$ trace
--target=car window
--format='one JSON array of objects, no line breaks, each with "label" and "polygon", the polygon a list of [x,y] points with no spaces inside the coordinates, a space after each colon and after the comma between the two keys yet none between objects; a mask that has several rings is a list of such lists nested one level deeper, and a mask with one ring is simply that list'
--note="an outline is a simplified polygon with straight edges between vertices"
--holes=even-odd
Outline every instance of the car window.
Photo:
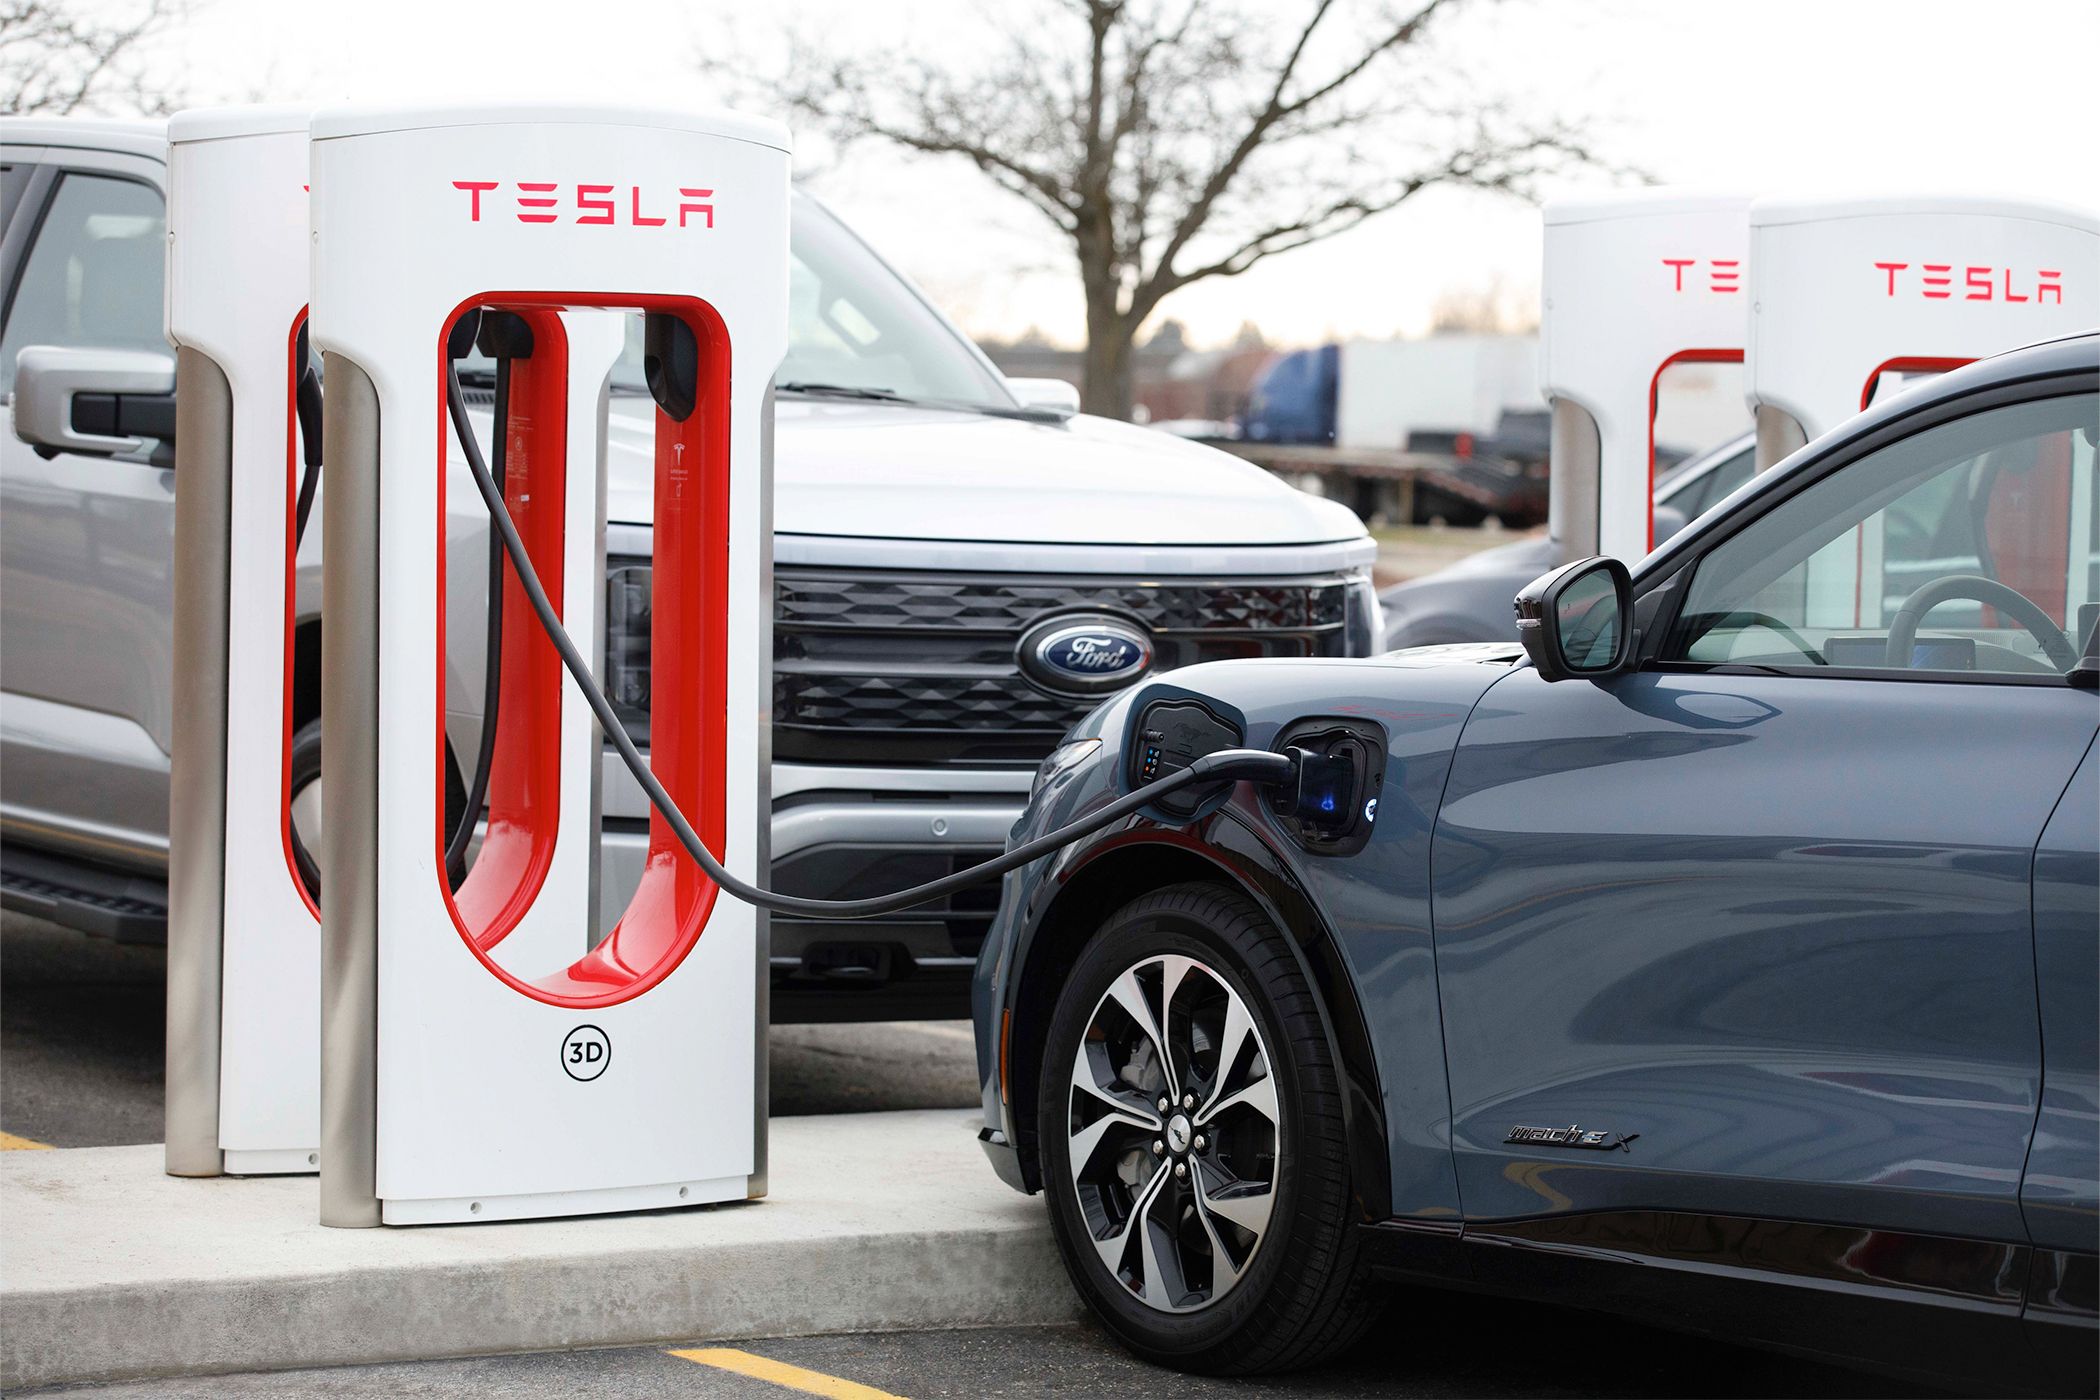
[{"label": "car window", "polygon": [[1680,475],[1686,468],[1677,468],[1659,478],[1656,489],[1657,505],[1667,505],[1678,512],[1688,521],[1696,518],[1748,480],[1754,473],[1754,447],[1747,447],[1689,480]]},{"label": "car window", "polygon": [[37,167],[20,161],[0,162],[0,229],[4,229],[9,220],[19,211],[31,177]]},{"label": "car window", "polygon": [[1872,452],[1792,497],[1714,548],[1698,563],[1663,659],[1696,663],[2037,675],[2067,671],[2088,638],[2100,588],[2100,514],[2094,511],[2096,438],[2100,438],[2100,398],[2088,392],[2005,406],[1931,428]]},{"label": "car window", "polygon": [[1701,512],[1724,499],[1751,479],[1755,471],[1755,448],[1747,448],[1717,466],[1708,473],[1702,485],[1703,493],[1699,506]]},{"label": "car window", "polygon": [[18,350],[32,345],[167,350],[162,328],[165,209],[161,193],[146,183],[73,171],[60,180],[22,269],[0,338],[0,393],[11,393]]},{"label": "car window", "polygon": [[[775,380],[780,386],[810,385],[1002,410],[1015,407],[1002,382],[940,318],[845,226],[814,200],[799,196],[793,201],[790,229],[788,346]],[[644,327],[638,314],[628,325],[624,352],[613,373],[613,388],[626,393],[647,393],[643,363]],[[477,353],[461,361],[464,369],[488,371],[493,366]]]}]

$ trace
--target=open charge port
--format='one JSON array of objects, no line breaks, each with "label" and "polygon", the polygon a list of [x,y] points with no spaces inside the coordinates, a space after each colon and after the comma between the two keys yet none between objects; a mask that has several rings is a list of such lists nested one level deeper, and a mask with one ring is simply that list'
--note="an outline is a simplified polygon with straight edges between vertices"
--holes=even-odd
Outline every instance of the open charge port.
[{"label": "open charge port", "polygon": [[1381,737],[1370,726],[1335,720],[1305,720],[1285,729],[1276,747],[1297,759],[1297,784],[1270,789],[1269,808],[1301,846],[1316,853],[1341,855],[1356,852],[1367,842],[1375,821],[1378,795],[1384,782],[1385,751]]}]

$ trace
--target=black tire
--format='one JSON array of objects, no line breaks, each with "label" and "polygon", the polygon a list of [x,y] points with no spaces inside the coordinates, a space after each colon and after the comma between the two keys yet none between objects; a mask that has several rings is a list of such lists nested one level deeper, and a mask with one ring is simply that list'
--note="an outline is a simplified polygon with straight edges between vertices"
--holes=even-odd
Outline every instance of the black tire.
[{"label": "black tire", "polygon": [[[320,777],[322,758],[322,719],[316,716],[299,727],[292,736],[289,760],[288,796],[295,800],[305,787]],[[318,902],[320,895],[320,872],[313,856],[295,822],[291,827],[290,844],[295,869],[310,898]],[[448,832],[455,830],[463,815],[465,788],[449,739],[446,745],[446,819]],[[451,886],[456,889],[464,877],[464,864],[449,872]]]},{"label": "black tire", "polygon": [[[1072,1279],[1097,1316],[1131,1350],[1155,1364],[1209,1374],[1245,1374],[1309,1366],[1357,1341],[1375,1315],[1379,1296],[1359,1267],[1340,1081],[1311,991],[1284,936],[1243,896],[1219,886],[1194,882],[1163,889],[1130,902],[1110,917],[1073,967],[1050,1020],[1038,1104],[1042,1173],[1056,1239]],[[1073,1088],[1075,1060],[1112,984],[1165,954],[1192,957],[1241,1000],[1257,1027],[1277,1106],[1270,1211],[1265,1231],[1222,1293],[1185,1311],[1165,1311],[1139,1297],[1140,1282],[1113,1272],[1100,1253],[1081,1193],[1071,1168],[1071,1138],[1091,1098]],[[1126,1171],[1142,1173],[1146,1150],[1158,1157],[1158,1145],[1126,1150],[1100,1139]],[[1223,1091],[1230,1068],[1219,1063],[1206,1088]],[[1227,1121],[1221,1108],[1210,1130],[1222,1140]],[[1171,1043],[1176,1021],[1154,1009]],[[1099,1146],[1082,1169],[1098,1173],[1102,1154]],[[1172,1279],[1186,1281],[1193,1272],[1177,1263]],[[1192,1157],[1183,1159],[1200,1179],[1204,1168]],[[1202,1076],[1192,1067],[1181,1076],[1192,1084]],[[1192,1208],[1169,1202],[1169,1215]],[[1141,1102],[1155,1090],[1132,1090]],[[1174,1230],[1188,1232],[1186,1214]]]},{"label": "black tire", "polygon": [[[321,770],[322,722],[317,715],[294,732],[291,743],[287,795],[294,801],[307,786],[319,778]],[[289,820],[291,851],[297,873],[309,897],[318,903],[320,896],[320,876],[317,863],[296,823]]]}]

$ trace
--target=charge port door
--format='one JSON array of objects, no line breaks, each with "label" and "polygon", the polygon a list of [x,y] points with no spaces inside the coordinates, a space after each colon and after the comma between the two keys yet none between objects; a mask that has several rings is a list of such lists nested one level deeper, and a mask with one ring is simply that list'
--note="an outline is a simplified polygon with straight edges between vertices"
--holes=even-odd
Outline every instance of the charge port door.
[{"label": "charge port door", "polygon": [[[1133,789],[1181,771],[1211,753],[1240,746],[1243,737],[1240,728],[1195,700],[1158,701],[1147,707],[1140,718],[1138,740],[1129,757],[1129,780]],[[1198,784],[1165,794],[1156,800],[1157,809],[1176,818],[1189,818],[1222,789],[1220,784]]]}]

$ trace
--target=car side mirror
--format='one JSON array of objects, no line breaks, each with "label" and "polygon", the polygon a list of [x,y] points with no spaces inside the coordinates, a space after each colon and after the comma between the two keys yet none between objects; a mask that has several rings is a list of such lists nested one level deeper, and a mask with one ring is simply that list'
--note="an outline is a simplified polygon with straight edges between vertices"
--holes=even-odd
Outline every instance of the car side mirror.
[{"label": "car side mirror", "polygon": [[46,456],[67,452],[109,456],[138,452],[149,439],[171,444],[175,436],[175,360],[172,354],[158,351],[31,345],[18,351],[13,394],[13,422],[16,435]]},{"label": "car side mirror", "polygon": [[1659,546],[1689,523],[1684,513],[1675,507],[1667,505],[1657,505],[1652,511],[1652,541],[1655,546]]},{"label": "car side mirror", "polygon": [[1059,421],[1068,420],[1080,411],[1080,397],[1078,389],[1066,381],[1054,378],[1011,378],[1006,381],[1008,387],[1025,411]]},{"label": "car side mirror", "polygon": [[1515,598],[1518,636],[1538,673],[1548,682],[1574,678],[1600,679],[1624,671],[1632,654],[1630,574],[1618,559],[1597,556],[1562,566],[1528,585]]}]

